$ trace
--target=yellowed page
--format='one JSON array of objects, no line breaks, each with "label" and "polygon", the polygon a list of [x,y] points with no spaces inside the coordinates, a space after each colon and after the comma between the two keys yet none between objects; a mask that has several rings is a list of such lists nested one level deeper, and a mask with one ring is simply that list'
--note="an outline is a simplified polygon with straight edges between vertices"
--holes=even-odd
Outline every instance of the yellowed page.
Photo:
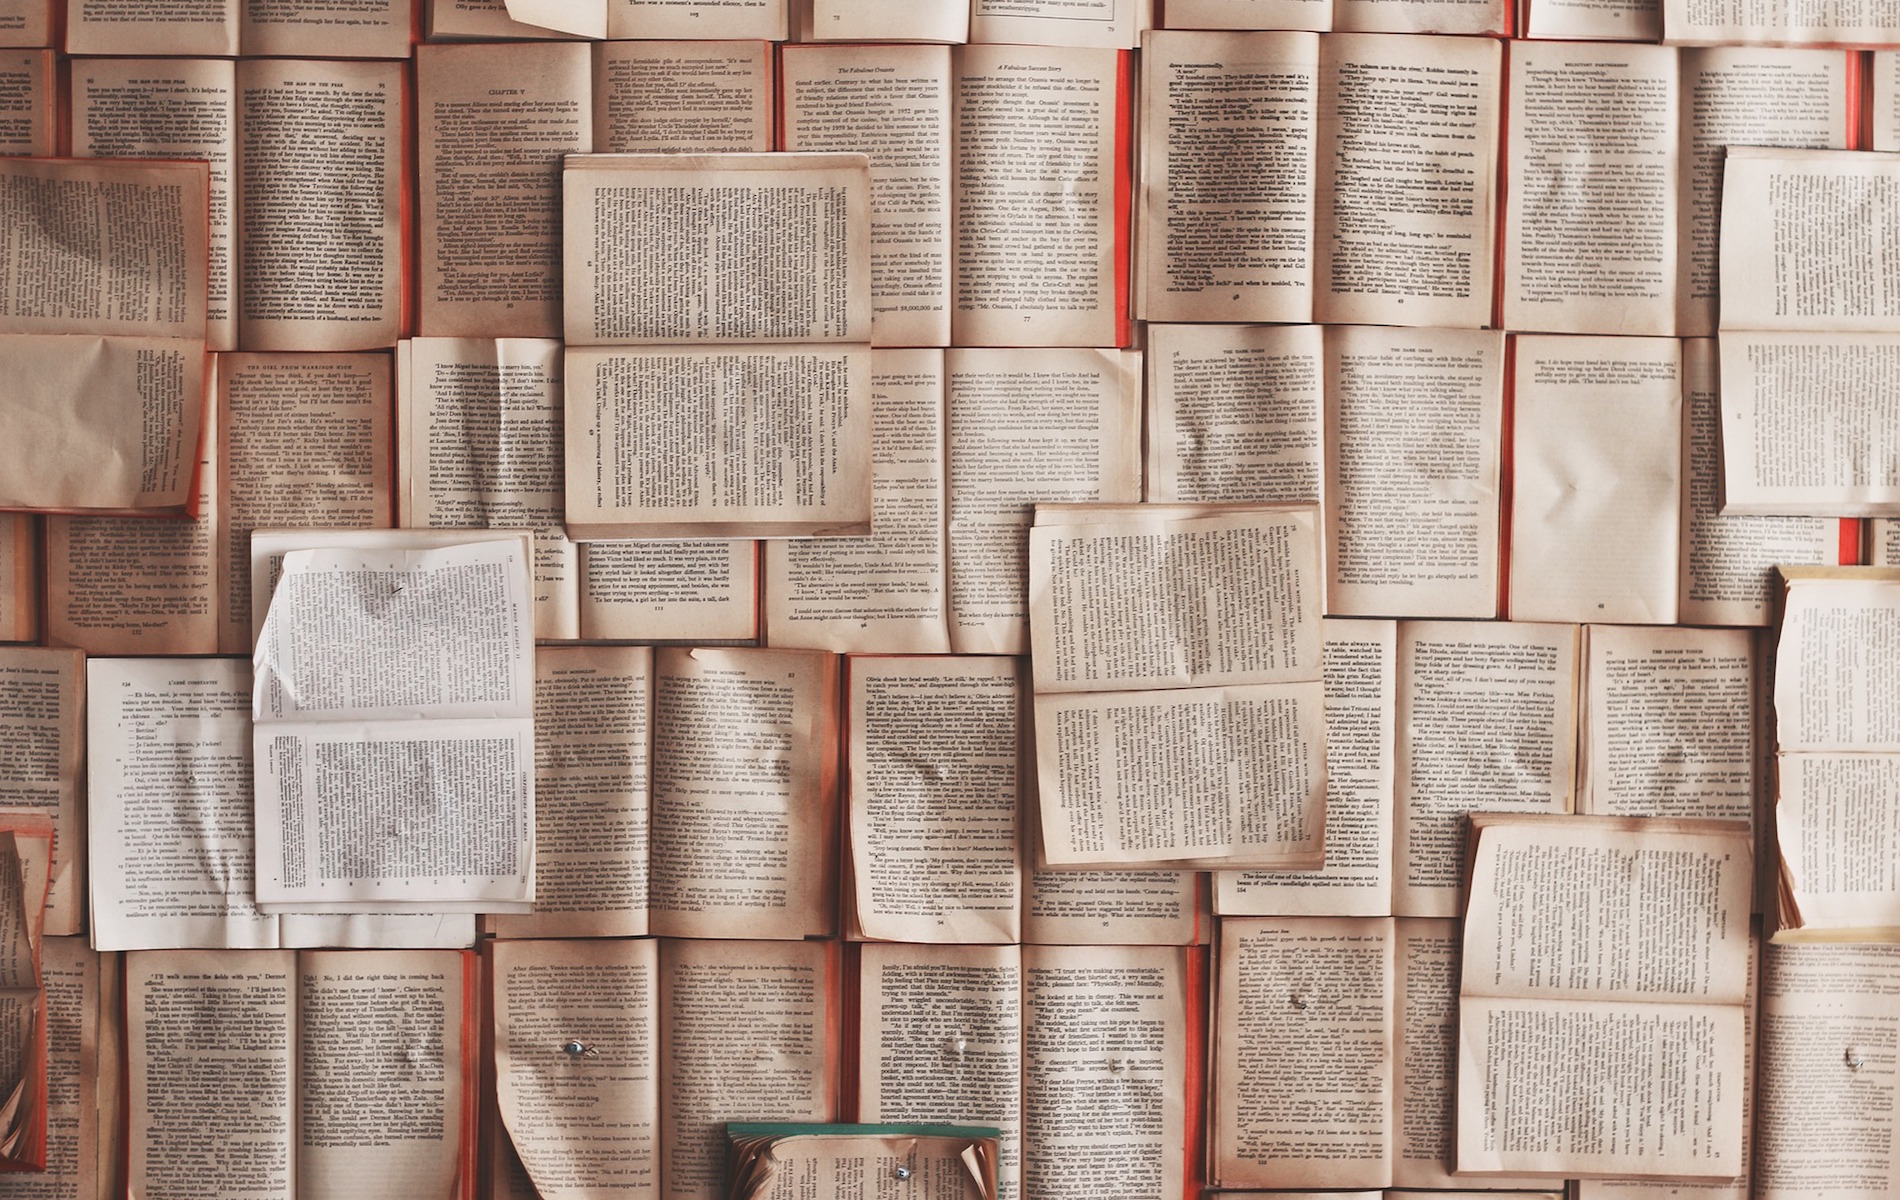
[{"label": "yellowed page", "polygon": [[1312,320],[1480,329],[1491,321],[1496,219],[1495,204],[1502,52],[1497,40],[1401,35],[1339,34],[1322,40],[1318,65],[1322,96],[1318,111]]},{"label": "yellowed page", "polygon": [[[1115,159],[1121,105],[1117,79],[1123,57],[1113,50],[1033,46],[971,46],[955,54],[954,160],[959,222],[953,260],[954,345],[1104,346],[1121,344],[1124,315],[1115,298],[1126,266],[1116,259],[1117,181],[1126,169]],[[996,152],[1003,142],[1018,148],[1006,157]]]},{"label": "yellowed page", "polygon": [[969,41],[971,7],[969,0],[916,0],[898,7],[885,0],[811,0],[809,13],[801,20],[798,41],[901,41],[959,43]]},{"label": "yellowed page", "polygon": [[1313,869],[1323,865],[1324,767],[1321,684],[1317,682],[1173,690],[1039,695],[1036,699],[1036,748],[1044,865],[1135,866]]},{"label": "yellowed page", "polygon": [[994,1126],[1002,1130],[997,1200],[1014,1200],[1022,1194],[1023,1070],[1023,971],[1016,946],[868,944],[863,947],[860,973],[858,1119],[867,1122],[944,1122]]},{"label": "yellowed page", "polygon": [[1190,871],[1142,869],[1032,870],[1027,873],[1023,915],[1023,943],[1066,945],[1184,945],[1207,941],[1211,924],[1200,874]]},{"label": "yellowed page", "polygon": [[1519,19],[1523,37],[1543,39],[1606,40],[1624,42],[1654,42],[1662,39],[1662,0],[1523,0],[1528,9],[1528,19]]},{"label": "yellowed page", "polygon": [[1895,1096],[1893,1047],[1900,1036],[1900,945],[1800,946],[1764,946],[1758,1072],[1760,1084],[1756,1126],[1755,1196],[1770,1200],[1821,1200],[1825,1197],[1888,1195],[1900,1188],[1900,1142],[1889,1136]]},{"label": "yellowed page", "polygon": [[1668,628],[1593,625],[1586,628],[1585,676],[1578,811],[1606,815],[1752,819],[1756,786],[1759,665],[1752,631],[1739,629]]},{"label": "yellowed page", "polygon": [[836,658],[828,653],[790,650],[661,649],[656,655],[651,852],[654,870],[650,888],[653,931],[667,936],[797,938],[830,934],[835,922],[837,787]]},{"label": "yellowed page", "polygon": [[1394,924],[1391,918],[1315,918],[1234,918],[1222,921],[1216,986],[1209,1175],[1221,1187],[1386,1187],[1393,1170]]},{"label": "yellowed page", "polygon": [[238,11],[242,0],[65,0],[66,53],[78,55],[123,55],[140,54],[232,56],[240,52]]},{"label": "yellowed page", "polygon": [[53,154],[57,143],[54,60],[52,52],[44,48],[0,51],[0,152],[10,155],[47,157]]},{"label": "yellowed page", "polygon": [[1571,812],[1576,740],[1578,629],[1568,624],[1405,622],[1399,626],[1399,718],[1396,756],[1394,913],[1401,916],[1450,917],[1460,915],[1464,873],[1465,814],[1472,811]]},{"label": "yellowed page", "polygon": [[1140,356],[1115,351],[1075,349],[955,349],[948,354],[946,467],[949,489],[949,602],[952,649],[959,653],[1025,653],[1028,635],[1026,546],[1035,504],[1060,501],[1133,503],[1141,497]]},{"label": "yellowed page", "polygon": [[250,533],[255,528],[387,528],[395,517],[390,462],[391,379],[388,358],[373,354],[302,355],[237,353],[219,357],[217,377],[220,437],[217,540],[219,651],[249,655],[255,643],[251,622]]},{"label": "yellowed page", "polygon": [[561,157],[593,150],[592,53],[584,44],[546,42],[497,45],[423,45],[416,52],[418,131],[420,332],[431,337],[557,337],[561,332]]},{"label": "yellowed page", "polygon": [[[1900,410],[1891,387],[1900,371],[1900,333],[1761,332],[1725,331],[1719,339],[1724,513],[1759,515],[1890,516],[1900,513]],[[1840,280],[1852,267],[1816,268],[1814,274]]]},{"label": "yellowed page", "polygon": [[1879,151],[1900,150],[1900,50],[1876,51],[1872,58],[1872,71],[1867,84],[1871,93],[1871,131],[1870,148]]},{"label": "yellowed page", "polygon": [[0,0],[0,44],[10,47],[49,47],[53,45],[53,25],[57,4],[42,0]]},{"label": "yellowed page", "polygon": [[[1503,319],[1505,329],[1573,333],[1673,335],[1677,284],[1678,69],[1674,49],[1643,45],[1513,42],[1509,70]],[[1575,119],[1580,110],[1602,113],[1601,119],[1585,122]]]},{"label": "yellowed page", "polygon": [[836,1117],[836,1047],[828,1012],[835,1000],[829,946],[822,942],[699,941],[664,939],[659,942],[660,1111],[661,1195],[669,1200],[725,1200],[727,1120],[826,1122]]},{"label": "yellowed page", "polygon": [[869,342],[871,326],[869,166],[862,154],[596,155],[570,158],[563,169],[564,325],[568,346],[647,344]]},{"label": "yellowed page", "polygon": [[788,0],[606,0],[606,36],[611,39],[655,39],[678,38],[785,40],[789,32]]},{"label": "yellowed page", "polygon": [[[511,19],[505,0],[431,0],[426,6],[426,27],[430,40],[576,39],[579,35]],[[599,20],[600,0],[583,0],[571,12],[587,19]]]},{"label": "yellowed page", "polygon": [[764,617],[766,644],[865,653],[944,653],[950,649],[947,617],[944,442],[944,358],[937,349],[873,350],[871,383],[872,533],[866,538],[768,541],[765,545]]},{"label": "yellowed page", "polygon": [[410,55],[413,7],[426,4],[429,0],[241,0],[240,43],[245,56],[299,55],[338,58],[405,58]]},{"label": "yellowed page", "polygon": [[652,650],[639,647],[541,647],[536,650],[535,904],[533,913],[489,916],[486,926],[500,937],[640,936],[648,932],[649,747],[652,737]]},{"label": "yellowed page", "polygon": [[1833,563],[1839,554],[1838,522],[1815,516],[1751,516],[1723,512],[1723,436],[1715,341],[1704,338],[1683,341],[1684,416],[1680,546],[1681,564],[1678,617],[1684,624],[1763,625],[1770,623],[1776,584],[1774,565],[1782,563]]},{"label": "yellowed page", "polygon": [[1663,0],[1664,36],[1670,42],[1693,44],[1748,43],[1791,44],[1816,43],[1881,46],[1900,41],[1900,12],[1886,5],[1855,0],[1823,0],[1798,6],[1786,4],[1750,4],[1742,0]]},{"label": "yellowed page", "polygon": [[303,951],[298,960],[296,1083],[298,1136],[296,1158],[298,1200],[350,1200],[375,1193],[446,1197],[453,1194],[464,1151],[464,1090],[476,1082],[464,1077],[468,1043],[476,1031],[465,1029],[464,951]]},{"label": "yellowed page", "polygon": [[1334,0],[1333,29],[1341,31],[1440,34],[1473,34],[1506,35],[1511,32],[1511,9],[1501,0]]},{"label": "yellowed page", "polygon": [[210,654],[218,649],[218,566],[216,550],[219,515],[213,500],[217,480],[215,429],[206,426],[197,474],[200,517],[192,520],[119,517],[48,516],[45,527],[47,558],[45,637],[50,643],[77,646],[92,654]]},{"label": "yellowed page", "polygon": [[863,152],[871,158],[870,249],[872,300],[871,340],[878,346],[942,346],[950,343],[951,320],[952,192],[951,164],[952,52],[944,47],[792,46],[782,53],[783,139],[786,151]]},{"label": "yellowed page", "polygon": [[1327,619],[1323,624],[1326,791],[1325,865],[1321,870],[1221,872],[1215,875],[1215,907],[1222,916],[1281,915],[1384,916],[1392,911],[1394,756],[1397,701],[1397,628],[1394,622]]},{"label": "yellowed page", "polygon": [[0,514],[0,641],[33,641],[39,624],[41,587],[35,517],[24,513]]},{"label": "yellowed page", "polygon": [[595,151],[625,153],[664,152],[703,153],[772,150],[771,45],[761,41],[604,41],[593,46],[593,127]]},{"label": "yellowed page", "polygon": [[550,30],[595,40],[608,36],[606,0],[502,0],[509,19],[529,27]]},{"label": "yellowed page", "polygon": [[872,511],[870,382],[873,366],[869,347],[837,342],[799,345],[568,347],[566,353],[566,515],[569,535],[578,541],[673,537],[861,536],[869,532]]},{"label": "yellowed page", "polygon": [[851,917],[864,938],[911,942],[1017,942],[1021,939],[1022,837],[1019,821],[1026,689],[1016,660],[1002,656],[862,657],[850,660],[846,708]]},{"label": "yellowed page", "polygon": [[1138,241],[1140,250],[1139,314],[1150,321],[1306,322],[1313,319],[1315,219],[1315,148],[1319,117],[1319,39],[1300,32],[1198,32],[1167,30],[1144,36]]},{"label": "yellowed page", "polygon": [[971,0],[969,32],[970,42],[1017,43],[1127,49],[1137,45],[1141,32],[1152,24],[1154,0]]},{"label": "yellowed page", "polygon": [[1188,1042],[1190,961],[1188,952],[1174,947],[1094,947],[1030,946],[1023,949],[1023,1195],[1034,1198],[1103,1198],[1129,1194],[1170,1195],[1186,1180]]},{"label": "yellowed page", "polygon": [[1851,56],[1832,50],[1719,47],[1683,50],[1680,62],[1682,162],[1679,209],[1679,309],[1676,333],[1686,336],[1706,336],[1716,330],[1718,302],[1716,273],[1724,162],[1729,146],[1844,147],[1850,134],[1848,96]]},{"label": "yellowed page", "polygon": [[84,655],[76,650],[0,646],[0,759],[9,765],[0,776],[0,810],[43,814],[54,822],[53,860],[44,916],[45,933],[55,936],[79,933],[84,929],[86,841],[82,831],[81,777],[84,757],[86,712]]},{"label": "yellowed page", "polygon": [[584,1200],[604,1193],[644,1200],[658,1200],[660,1185],[657,940],[496,941],[492,948],[494,1065],[501,1117],[541,1200]]},{"label": "yellowed page", "polygon": [[[113,1141],[109,1124],[101,1138],[99,1033],[102,1015],[101,958],[81,937],[52,937],[44,943],[42,979],[45,987],[47,1023],[47,1161],[45,1173],[10,1173],[0,1178],[0,1195],[11,1200],[99,1200],[111,1193],[101,1177],[98,1153],[104,1143]],[[114,1015],[120,1011],[116,988],[109,995]],[[116,1075],[116,1064],[105,1063],[102,1070]]]},{"label": "yellowed page", "polygon": [[296,954],[289,951],[178,951],[132,953],[125,960],[127,1096],[130,1119],[127,1188],[131,1196],[223,1194],[265,1200],[292,1200],[296,1195]]},{"label": "yellowed page", "polygon": [[1399,330],[1335,325],[1326,332],[1326,454],[1327,612],[1334,615],[1492,618],[1497,613],[1505,343],[1501,333],[1472,330]]},{"label": "yellowed page", "polygon": [[1517,338],[1513,428],[1515,442],[1509,613],[1513,619],[1671,624],[1677,619],[1682,415],[1681,342],[1670,339],[1522,337]]},{"label": "yellowed page", "polygon": [[1336,0],[1168,0],[1163,13],[1168,29],[1225,29],[1292,30],[1326,32],[1334,27]]},{"label": "yellowed page", "polygon": [[71,79],[71,153],[80,157],[145,157],[206,159],[209,165],[207,343],[212,350],[234,350],[238,342],[233,306],[236,260],[233,179],[236,142],[235,64],[226,59],[91,59],[75,62]]},{"label": "yellowed page", "polygon": [[240,117],[238,155],[239,344],[249,350],[347,351],[391,346],[400,332],[404,245],[402,208],[404,67],[400,62],[245,59],[237,70]]},{"label": "yellowed page", "polygon": [[579,547],[580,631],[583,637],[602,639],[706,642],[751,640],[759,635],[758,594],[759,578],[757,542],[735,539],[702,541],[677,540],[580,543]]},{"label": "yellowed page", "polygon": [[1297,502],[1322,500],[1323,331],[1317,326],[1154,324],[1145,327],[1148,341],[1146,499],[1161,502]]},{"label": "yellowed page", "polygon": [[400,522],[405,527],[442,528],[501,527],[534,529],[533,587],[536,636],[547,640],[580,637],[578,550],[564,532],[563,445],[564,362],[560,343],[554,339],[419,338],[405,343],[408,352],[399,358]]}]

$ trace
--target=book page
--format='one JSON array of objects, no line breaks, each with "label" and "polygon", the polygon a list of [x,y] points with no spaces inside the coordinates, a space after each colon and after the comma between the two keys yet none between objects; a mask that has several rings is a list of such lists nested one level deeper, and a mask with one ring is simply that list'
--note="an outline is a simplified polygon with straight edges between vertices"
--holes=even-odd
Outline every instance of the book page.
[{"label": "book page", "polygon": [[1326,424],[1327,612],[1340,615],[1491,618],[1498,612],[1498,568],[1505,345],[1502,333],[1474,330],[1401,330],[1333,325],[1326,330]]},{"label": "book page", "polygon": [[[1896,405],[1892,382],[1900,375],[1900,335],[1890,333],[1724,332],[1719,340],[1725,514],[1840,516],[1892,515],[1900,510],[1900,405]],[[1816,272],[1837,279],[1843,273],[1830,269]]]},{"label": "book page", "polygon": [[1015,43],[1061,46],[1132,48],[1152,21],[1153,0],[971,0],[969,34],[970,42]]},{"label": "book page", "polygon": [[0,641],[34,641],[39,619],[40,577],[35,518],[28,514],[0,513]]},{"label": "book page", "polygon": [[[1321,590],[1317,508],[1307,505],[1181,519],[1073,509],[1058,515],[1041,511],[1030,533],[1029,557],[1032,664],[1037,693],[1277,684],[1319,679]],[[1142,592],[1129,592],[1129,579],[1144,580]]]},{"label": "book page", "polygon": [[864,938],[911,942],[1019,942],[1023,861],[1019,817],[1026,692],[1016,659],[1001,657],[863,657],[850,660],[846,712],[852,917]]},{"label": "book page", "polygon": [[783,139],[786,151],[862,152],[870,157],[870,262],[872,297],[871,340],[878,346],[942,346],[950,342],[952,77],[950,50],[938,47],[878,46],[788,48],[782,55]]},{"label": "book page", "polygon": [[126,1182],[128,1195],[200,1195],[211,1193],[287,1199],[295,1193],[296,954],[292,951],[131,953],[125,959],[126,1084],[130,1120]]},{"label": "book page", "polygon": [[1574,782],[1578,632],[1571,624],[1405,622],[1399,626],[1399,719],[1396,751],[1394,912],[1402,916],[1458,917],[1464,877],[1464,814],[1473,811],[1571,812]]},{"label": "book page", "polygon": [[969,0],[917,0],[902,6],[892,6],[885,0],[811,0],[808,26],[801,25],[797,41],[902,41],[960,43],[968,41],[971,13]]},{"label": "book page", "polygon": [[1164,7],[1163,15],[1167,29],[1223,29],[1290,30],[1325,32],[1333,28],[1335,0],[1170,0]]},{"label": "book page", "polygon": [[202,341],[185,338],[14,335],[2,341],[9,373],[8,405],[0,411],[0,507],[129,515],[180,515],[194,508],[198,493],[194,472],[207,422],[206,358]]},{"label": "book page", "polygon": [[1209,1175],[1221,1187],[1382,1187],[1390,1182],[1393,1162],[1394,926],[1391,918],[1232,918],[1222,922],[1217,973]]},{"label": "book page", "polygon": [[[1125,159],[1128,118],[1127,56],[1112,50],[1032,46],[968,46],[957,51],[954,64],[954,157],[956,241],[953,250],[953,345],[1114,346],[1125,341],[1128,177]],[[1086,0],[1092,8],[1114,0]]]},{"label": "book page", "polygon": [[1854,67],[1850,57],[1837,51],[1732,47],[1683,50],[1680,65],[1682,157],[1680,174],[1678,335],[1703,337],[1716,331],[1718,302],[1716,274],[1724,162],[1729,146],[1845,147],[1852,125],[1848,96]]},{"label": "book page", "polygon": [[734,342],[866,342],[870,336],[870,190],[868,162],[861,154],[757,155],[629,155],[572,156],[563,168],[563,286],[566,342],[569,346]]},{"label": "book page", "polygon": [[1699,817],[1752,821],[1759,754],[1754,735],[1761,726],[1756,689],[1761,675],[1752,630],[1592,625],[1586,628],[1585,692],[1581,719],[1583,747],[1578,799],[1579,812],[1618,816]]},{"label": "book page", "polygon": [[564,529],[564,361],[561,344],[553,339],[499,338],[416,338],[399,357],[400,493],[400,523],[407,528],[526,528],[534,530],[533,569],[535,635],[543,639],[570,639],[580,636],[578,551]]},{"label": "book page", "polygon": [[240,43],[246,56],[296,55],[341,58],[404,58],[410,56],[413,9],[429,0],[244,0],[240,20]]},{"label": "book page", "polygon": [[[1678,74],[1675,50],[1655,46],[1517,42],[1512,44],[1509,79],[1503,320],[1507,329],[1574,333],[1673,334],[1677,272]],[[1579,110],[1602,115],[1589,123],[1575,120]]]},{"label": "book page", "polygon": [[[401,332],[404,246],[402,202],[405,70],[400,62],[246,59],[238,67],[238,169],[239,345],[248,350],[344,351],[392,346]],[[312,178],[325,180],[313,193]]]},{"label": "book page", "polygon": [[1725,159],[1724,195],[1732,198],[1721,210],[1721,329],[1900,333],[1900,299],[1887,281],[1883,264],[1900,242],[1900,222],[1886,197],[1900,180],[1900,160],[1893,156],[1843,151],[1732,147]]},{"label": "book page", "polygon": [[53,45],[53,25],[57,3],[46,0],[0,0],[0,45],[11,47],[48,47]]},{"label": "book page", "polygon": [[785,41],[789,33],[788,0],[606,0],[606,38],[620,39],[700,38],[704,39]]},{"label": "book page", "polygon": [[1523,37],[1539,39],[1583,39],[1628,42],[1654,42],[1662,39],[1662,0],[1524,0],[1529,16],[1519,19]]},{"label": "book page", "polygon": [[390,463],[390,403],[392,392],[388,357],[377,354],[334,354],[239,353],[219,356],[217,376],[220,443],[216,535],[218,649],[224,653],[249,655],[256,641],[251,619],[250,539],[257,528],[387,528],[394,517]]},{"label": "book page", "polygon": [[141,54],[233,56],[239,53],[239,0],[64,0],[66,53],[78,55],[87,54],[114,55]]},{"label": "book page", "polygon": [[572,1200],[597,1195],[606,1185],[632,1196],[660,1194],[658,940],[581,939],[553,941],[501,940],[492,944],[494,1070],[500,1112],[508,1136],[542,1200]]},{"label": "book page", "polygon": [[1002,1130],[997,1200],[1017,1200],[1021,1192],[1023,1108],[1023,972],[1016,946],[872,944],[863,947],[860,973],[858,1119],[867,1122],[976,1122]]},{"label": "book page", "polygon": [[1900,751],[1900,708],[1889,685],[1900,669],[1900,583],[1887,580],[1799,580],[1789,583],[1784,603],[1774,671],[1774,711],[1778,743],[1781,751]]},{"label": "book page", "polygon": [[1868,564],[1880,566],[1900,566],[1900,520],[1890,519],[1875,519],[1863,523],[1866,528],[1864,560]]},{"label": "book page", "polygon": [[1030,944],[1081,945],[1184,945],[1206,941],[1209,922],[1201,919],[1207,906],[1199,873],[1145,869],[1032,870],[1027,873],[1023,913],[1023,943]]},{"label": "book page", "polygon": [[759,569],[757,543],[746,539],[699,541],[690,540],[591,542],[579,544],[579,615],[581,636],[593,639],[711,642],[752,640],[758,636]]},{"label": "book page", "polygon": [[225,59],[90,59],[75,63],[71,75],[70,151],[77,157],[206,159],[209,164],[206,340],[210,349],[222,351],[237,349],[237,331],[233,305],[236,260],[233,194],[236,136],[235,64]]},{"label": "book page", "polygon": [[1323,330],[1318,326],[1150,324],[1145,327],[1148,340],[1146,500],[1153,502],[1319,502],[1322,498]]},{"label": "book page", "polygon": [[616,348],[567,347],[566,356],[566,512],[569,536],[582,541],[623,538],[706,537],[862,536],[869,532],[872,505],[870,379],[873,367],[869,348],[833,343],[728,348],[670,347]]},{"label": "book page", "polygon": [[535,901],[533,913],[490,916],[485,925],[500,937],[642,936],[648,932],[649,794],[653,691],[652,650],[640,647],[541,647],[535,653]]},{"label": "book page", "polygon": [[1046,866],[1084,865],[1312,869],[1323,865],[1324,756],[1320,682],[1131,692],[1048,694],[1035,698],[1037,773]]},{"label": "book page", "polygon": [[1270,915],[1384,916],[1392,912],[1394,747],[1397,704],[1397,628],[1394,622],[1327,619],[1323,624],[1323,665],[1326,783],[1325,865],[1321,870],[1221,872],[1215,876],[1215,910],[1223,916]]},{"label": "book page", "polygon": [[502,0],[507,16],[513,21],[534,28],[598,40],[607,36],[607,0],[582,0],[578,4],[559,0]]},{"label": "book page", "polygon": [[1141,498],[1140,357],[1114,351],[1079,349],[958,349],[948,352],[946,467],[948,480],[949,602],[951,645],[956,653],[1026,653],[1028,645],[1027,566],[1025,555],[1035,504],[1064,501],[1134,503]]},{"label": "book page", "polygon": [[873,350],[871,385],[872,534],[868,537],[768,541],[765,545],[764,619],[766,644],[865,653],[944,653],[950,649],[947,615],[944,441],[945,372],[943,354],[935,349]]},{"label": "book page", "polygon": [[1900,39],[1900,13],[1885,5],[1854,0],[1824,0],[1798,5],[1749,3],[1745,0],[1663,0],[1664,32],[1667,41],[1689,44],[1708,44],[1754,42],[1786,44],[1811,43],[1889,45]]},{"label": "book page", "polygon": [[1677,620],[1682,404],[1680,343],[1670,339],[1517,337],[1509,615],[1516,620],[1558,620],[1669,624]]},{"label": "book page", "polygon": [[1506,35],[1511,32],[1511,8],[1500,0],[1334,0],[1333,29],[1341,31],[1437,34],[1477,34]]},{"label": "book page", "polygon": [[1169,1195],[1187,1180],[1187,1145],[1194,1131],[1188,1126],[1192,1009],[1199,958],[1180,948],[1029,946],[1022,950],[1023,1190],[1029,1196]]},{"label": "book page", "polygon": [[[536,40],[577,39],[579,35],[544,26],[511,19],[507,0],[428,0],[426,5],[427,31],[430,40]],[[569,11],[571,19],[603,20],[599,0],[584,0]]]},{"label": "book page", "polygon": [[1900,150],[1900,51],[1884,50],[1873,53],[1871,74],[1866,85],[1871,93],[1871,135],[1869,148],[1878,151]]},{"label": "book page", "polygon": [[102,1120],[100,1074],[100,1026],[107,1011],[102,997],[109,994],[115,1015],[119,999],[116,982],[108,993],[102,986],[101,956],[81,937],[50,937],[44,944],[42,968],[47,1024],[47,1161],[44,1175],[10,1174],[0,1181],[0,1194],[15,1200],[94,1200],[104,1194],[100,1157],[116,1139],[108,1115]]},{"label": "book page", "polygon": [[637,153],[668,152],[699,153],[766,151],[772,149],[772,61],[770,44],[758,41],[621,41],[596,43],[592,48],[594,152]]},{"label": "book page", "polygon": [[1783,924],[1813,930],[1848,930],[1858,939],[1881,940],[1900,934],[1900,814],[1893,800],[1900,792],[1900,757],[1891,754],[1785,753],[1777,758],[1778,795],[1774,812],[1784,909],[1793,907]]},{"label": "book page", "polygon": [[45,902],[44,929],[51,936],[74,934],[84,929],[86,840],[82,833],[83,816],[80,783],[83,772],[86,723],[85,658],[79,651],[28,647],[0,647],[0,761],[8,764],[0,779],[0,809],[7,813],[37,813],[53,821],[51,876]]},{"label": "book page", "polygon": [[1491,321],[1496,172],[1502,53],[1496,40],[1342,34],[1321,40],[1319,71],[1322,97],[1318,112],[1317,192],[1314,208],[1313,320],[1479,329]]},{"label": "book page", "polygon": [[1684,624],[1765,625],[1771,621],[1771,603],[1777,587],[1774,566],[1779,563],[1832,563],[1839,554],[1838,522],[1820,517],[1742,515],[1723,511],[1723,443],[1715,340],[1703,338],[1683,340],[1683,395],[1684,417],[1680,547],[1681,553],[1678,617]]},{"label": "book page", "polygon": [[653,931],[666,936],[795,939],[832,933],[836,908],[837,748],[837,659],[828,653],[791,650],[660,649],[655,658],[650,899]]},{"label": "book page", "polygon": [[464,1157],[473,1148],[464,1144],[465,1089],[476,1085],[464,1070],[473,1067],[476,1030],[464,1028],[465,1016],[477,1010],[464,989],[472,978],[472,960],[462,951],[358,951],[304,951],[298,961],[296,1076],[297,1118],[296,1168],[298,1200],[350,1200],[385,1188],[416,1196],[452,1195]]},{"label": "book page", "polygon": [[426,45],[416,48],[418,130],[420,331],[428,336],[557,337],[562,331],[561,161],[564,155],[593,150],[592,52],[583,44],[548,42],[498,45]]},{"label": "book page", "polygon": [[175,655],[218,651],[218,513],[212,499],[218,473],[209,436],[198,469],[198,520],[150,520],[133,516],[46,516],[46,640],[55,646],[77,646],[94,655]]},{"label": "book page", "polygon": [[701,941],[670,939],[659,942],[660,1115],[661,1195],[665,1200],[724,1200],[727,1165],[725,1122],[739,1114],[750,1120],[825,1122],[837,1116],[835,1064],[839,1050],[830,1014],[835,1003],[833,963],[826,942]]},{"label": "book page", "polygon": [[1900,1037],[1900,945],[1772,945],[1764,946],[1758,1072],[1760,1082],[1756,1126],[1755,1195],[1770,1200],[1818,1200],[1829,1196],[1886,1194],[1900,1187],[1900,1143],[1889,1135],[1896,1094],[1893,1046]]},{"label": "book page", "polygon": [[1311,321],[1315,283],[1315,139],[1319,121],[1319,39],[1301,32],[1195,32],[1168,30],[1144,37],[1139,226],[1140,315],[1151,321]]},{"label": "book page", "polygon": [[101,950],[238,947],[272,947],[278,944],[278,921],[260,913],[254,902],[255,842],[253,831],[249,700],[252,671],[242,659],[97,659],[88,664],[89,843],[92,942]]}]

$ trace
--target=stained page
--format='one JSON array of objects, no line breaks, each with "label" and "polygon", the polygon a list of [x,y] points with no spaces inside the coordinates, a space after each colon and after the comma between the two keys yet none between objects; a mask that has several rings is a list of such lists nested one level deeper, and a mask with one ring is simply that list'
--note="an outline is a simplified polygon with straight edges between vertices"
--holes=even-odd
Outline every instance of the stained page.
[{"label": "stained page", "polygon": [[1677,618],[1682,415],[1681,342],[1668,339],[1520,337],[1516,340],[1513,499],[1509,612],[1513,619],[1670,624]]}]

